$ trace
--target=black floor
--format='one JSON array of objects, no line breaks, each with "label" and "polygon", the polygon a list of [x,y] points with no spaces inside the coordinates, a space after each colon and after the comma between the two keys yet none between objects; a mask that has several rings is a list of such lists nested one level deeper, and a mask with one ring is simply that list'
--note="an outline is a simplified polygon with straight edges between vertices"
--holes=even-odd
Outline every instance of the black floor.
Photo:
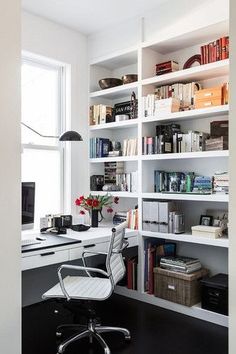
[{"label": "black floor", "polygon": [[[115,295],[107,301],[96,304],[97,313],[100,317],[103,325],[123,326],[127,328],[131,331],[132,339],[130,343],[124,342],[122,335],[114,333],[103,335],[113,354],[206,354],[228,354],[228,331],[226,328],[212,324],[147,304],[120,296]],[[71,322],[71,316],[68,311],[61,308],[61,305],[53,302],[45,302],[39,304],[27,307],[23,309],[23,347],[22,354],[57,354],[56,345],[55,329],[58,324]],[[103,354],[101,347],[95,343],[89,346],[87,338],[73,344],[66,349],[65,354]],[[59,313],[55,314],[54,309],[59,309]]]}]

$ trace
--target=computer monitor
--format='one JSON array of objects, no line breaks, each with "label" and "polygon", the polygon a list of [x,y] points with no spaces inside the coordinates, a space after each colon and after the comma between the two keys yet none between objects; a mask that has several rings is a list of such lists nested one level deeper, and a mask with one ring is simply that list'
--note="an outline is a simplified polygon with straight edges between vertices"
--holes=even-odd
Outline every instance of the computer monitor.
[{"label": "computer monitor", "polygon": [[35,200],[35,182],[22,182],[22,230],[32,229],[34,226],[34,220]]}]

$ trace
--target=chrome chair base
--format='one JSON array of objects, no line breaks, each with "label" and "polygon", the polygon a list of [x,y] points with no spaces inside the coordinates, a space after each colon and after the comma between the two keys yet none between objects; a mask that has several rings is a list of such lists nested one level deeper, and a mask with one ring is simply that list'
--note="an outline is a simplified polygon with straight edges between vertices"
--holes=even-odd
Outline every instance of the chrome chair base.
[{"label": "chrome chair base", "polygon": [[61,338],[62,332],[65,329],[73,329],[84,328],[85,330],[75,335],[61,343],[58,348],[58,353],[56,354],[63,354],[67,346],[73,342],[74,342],[82,338],[87,337],[89,338],[89,343],[93,343],[93,339],[96,339],[104,349],[104,354],[111,354],[111,352],[108,346],[104,340],[101,336],[100,333],[111,332],[118,332],[123,333],[126,341],[127,341],[131,340],[131,336],[129,331],[128,330],[124,328],[114,327],[102,326],[98,324],[97,324],[96,320],[89,320],[89,321],[87,326],[81,325],[74,325],[76,324],[68,325],[62,325],[57,328],[56,336]]}]

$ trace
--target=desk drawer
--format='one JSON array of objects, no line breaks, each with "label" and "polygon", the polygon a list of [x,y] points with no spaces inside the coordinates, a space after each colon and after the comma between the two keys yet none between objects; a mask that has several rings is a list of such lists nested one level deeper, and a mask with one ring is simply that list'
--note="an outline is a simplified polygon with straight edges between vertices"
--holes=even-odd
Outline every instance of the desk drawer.
[{"label": "desk drawer", "polygon": [[70,260],[69,259],[69,250],[53,251],[48,250],[46,251],[42,251],[42,253],[35,255],[27,256],[22,258],[22,270],[37,268],[53,264],[60,263],[65,263]]},{"label": "desk drawer", "polygon": [[[70,259],[71,261],[82,257],[82,253],[87,250],[90,251],[103,252],[107,252],[109,243],[107,242],[102,242],[104,243],[99,243],[97,244],[93,243],[77,248],[76,248],[69,250],[70,254]],[[91,256],[93,255],[89,255],[87,256]]]}]

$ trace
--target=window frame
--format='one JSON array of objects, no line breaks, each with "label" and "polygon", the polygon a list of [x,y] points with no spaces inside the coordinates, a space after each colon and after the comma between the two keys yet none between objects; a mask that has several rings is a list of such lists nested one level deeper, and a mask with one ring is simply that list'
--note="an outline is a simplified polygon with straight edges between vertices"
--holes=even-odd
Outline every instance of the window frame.
[{"label": "window frame", "polygon": [[[22,53],[21,64],[26,63],[26,64],[51,70],[49,69],[57,70],[58,74],[58,134],[60,135],[65,129],[67,125],[67,120],[66,105],[67,99],[66,90],[68,77],[67,73],[68,65],[53,60],[32,54],[26,53],[28,54]],[[33,150],[34,149],[38,150],[51,151],[58,151],[60,158],[60,209],[63,214],[65,210],[66,190],[65,182],[66,183],[65,175],[66,163],[66,147],[64,143],[59,143],[55,146],[44,144],[25,144],[21,143],[22,151],[25,149]],[[23,121],[21,117],[21,121]]]}]

